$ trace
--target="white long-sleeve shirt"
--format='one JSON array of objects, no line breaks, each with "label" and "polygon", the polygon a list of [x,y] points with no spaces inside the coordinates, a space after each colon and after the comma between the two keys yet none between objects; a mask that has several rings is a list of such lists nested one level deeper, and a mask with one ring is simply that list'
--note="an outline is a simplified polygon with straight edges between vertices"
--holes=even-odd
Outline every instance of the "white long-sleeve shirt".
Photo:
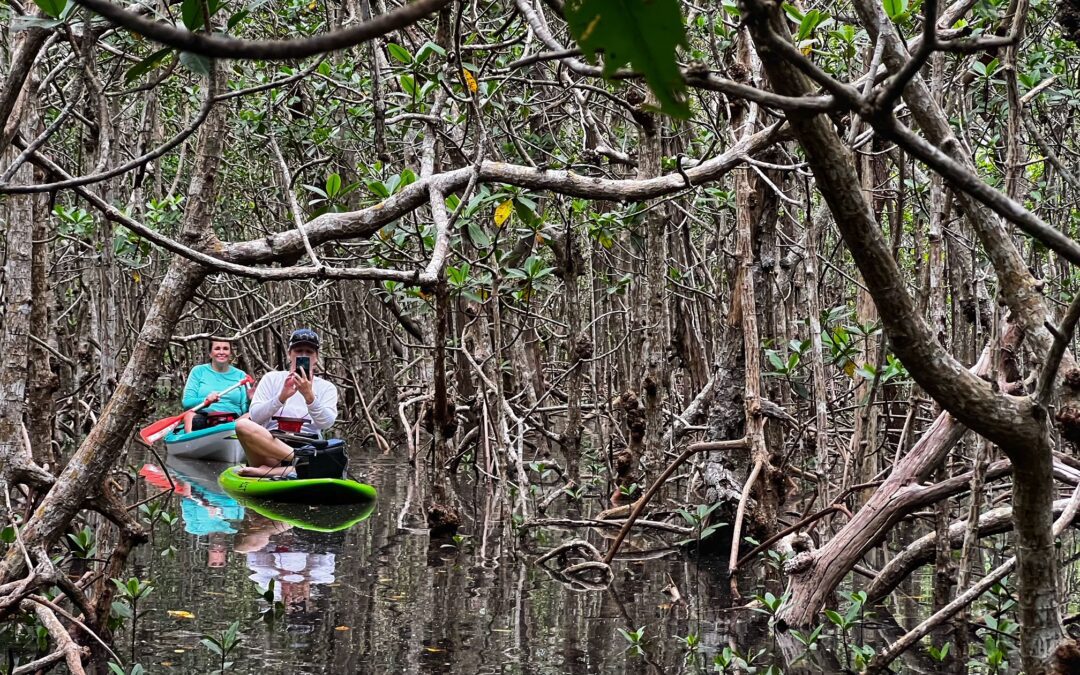
[{"label": "white long-sleeve shirt", "polygon": [[271,419],[275,416],[299,418],[305,418],[302,431],[306,433],[318,433],[332,426],[336,420],[338,399],[337,389],[332,383],[317,376],[313,380],[314,401],[308,406],[302,394],[297,390],[283,405],[279,400],[279,395],[289,373],[285,371],[273,371],[266,374],[261,378],[253,395],[249,410],[251,419],[257,423],[271,430],[278,428],[277,420]]}]

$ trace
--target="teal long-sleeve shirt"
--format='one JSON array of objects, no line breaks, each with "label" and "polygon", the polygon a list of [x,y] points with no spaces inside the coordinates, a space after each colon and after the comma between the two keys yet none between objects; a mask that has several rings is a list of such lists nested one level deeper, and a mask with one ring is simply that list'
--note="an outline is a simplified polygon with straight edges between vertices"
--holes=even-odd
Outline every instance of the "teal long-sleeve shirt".
[{"label": "teal long-sleeve shirt", "polygon": [[[183,396],[182,404],[185,409],[189,409],[200,404],[210,393],[223,391],[246,377],[246,372],[232,366],[224,373],[216,371],[210,364],[200,364],[192,369],[188,377]],[[202,409],[203,412],[230,412],[239,415],[248,411],[247,387],[240,387],[226,394],[216,403]]]}]

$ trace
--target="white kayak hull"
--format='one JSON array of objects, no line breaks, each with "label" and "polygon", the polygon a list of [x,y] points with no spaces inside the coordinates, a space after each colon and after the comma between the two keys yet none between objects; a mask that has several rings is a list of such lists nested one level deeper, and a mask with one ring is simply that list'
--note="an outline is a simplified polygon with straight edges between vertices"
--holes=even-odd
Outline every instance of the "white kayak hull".
[{"label": "white kayak hull", "polygon": [[233,423],[227,423],[189,433],[174,433],[164,438],[168,455],[172,457],[218,461],[234,464],[244,462],[246,458],[242,447],[236,437]]}]

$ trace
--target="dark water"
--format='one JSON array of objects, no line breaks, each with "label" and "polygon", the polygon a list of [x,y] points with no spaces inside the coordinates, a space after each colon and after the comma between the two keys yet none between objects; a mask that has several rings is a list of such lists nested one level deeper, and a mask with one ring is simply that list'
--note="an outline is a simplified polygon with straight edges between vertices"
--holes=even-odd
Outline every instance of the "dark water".
[{"label": "dark water", "polygon": [[[533,532],[512,545],[510,529],[498,513],[498,501],[481,488],[465,489],[463,509],[467,515],[461,542],[431,540],[425,532],[407,527],[402,512],[417,501],[409,465],[389,460],[353,461],[353,469],[379,490],[379,501],[366,519],[340,532],[314,532],[286,521],[313,517],[310,511],[262,514],[225,496],[215,482],[222,465],[189,461],[170,464],[181,491],[161,501],[178,519],[172,524],[157,522],[152,543],[139,549],[129,570],[136,577],[153,580],[155,591],[139,605],[137,659],[149,672],[206,673],[216,666],[200,639],[239,620],[242,642],[232,657],[236,673],[567,673],[712,672],[712,654],[730,645],[745,651],[766,639],[758,613],[729,609],[728,582],[716,568],[694,562],[681,553],[651,560],[618,562],[610,590],[581,592],[568,588],[530,561],[539,553],[579,533],[551,529]],[[632,631],[644,627],[643,655],[635,652],[619,630]],[[139,488],[152,495],[162,480],[146,470]],[[277,612],[272,622],[262,615],[273,606],[263,597],[272,578]],[[341,523],[364,513],[322,513],[323,530],[337,516]],[[663,589],[673,582],[690,605],[674,604]],[[699,661],[679,638],[691,634],[700,637]],[[638,539],[626,552],[660,543]],[[125,628],[117,640],[122,646],[129,638]],[[118,647],[126,659],[130,647]]]}]

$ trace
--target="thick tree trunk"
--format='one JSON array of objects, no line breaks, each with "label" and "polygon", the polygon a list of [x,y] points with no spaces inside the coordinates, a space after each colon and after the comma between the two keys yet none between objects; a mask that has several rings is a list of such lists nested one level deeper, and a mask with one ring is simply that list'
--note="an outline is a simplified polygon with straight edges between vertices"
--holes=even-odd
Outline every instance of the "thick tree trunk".
[{"label": "thick tree trunk", "polygon": [[[139,419],[151,394],[161,366],[161,358],[188,301],[206,276],[206,269],[184,258],[175,257],[162,282],[116,391],[102,412],[100,418],[25,526],[22,534],[28,545],[49,547],[57,541],[78,511],[85,506],[86,500],[102,489],[108,474],[127,445],[133,427]],[[210,242],[217,172],[220,161],[225,111],[219,106],[209,116],[199,133],[199,148],[182,229],[182,240],[190,245],[203,246]],[[24,571],[25,561],[17,547],[13,547],[0,565],[0,584],[10,582]],[[28,320],[30,307],[27,302],[26,309]]]}]

